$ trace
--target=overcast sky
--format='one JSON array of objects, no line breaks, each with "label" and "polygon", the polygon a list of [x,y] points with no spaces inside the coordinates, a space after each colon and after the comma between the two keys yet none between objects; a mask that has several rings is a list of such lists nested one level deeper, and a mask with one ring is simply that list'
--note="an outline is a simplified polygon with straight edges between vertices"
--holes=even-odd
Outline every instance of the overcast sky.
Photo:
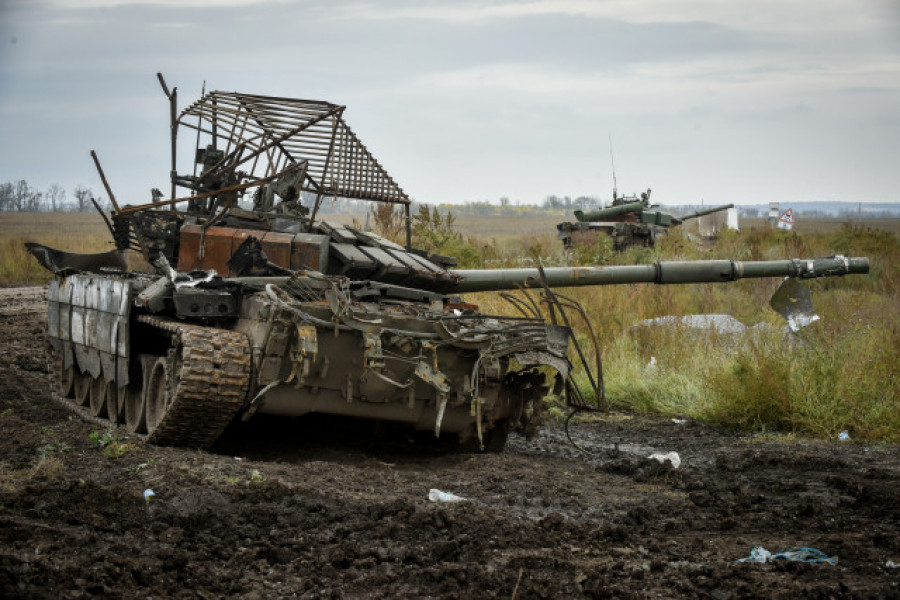
[{"label": "overcast sky", "polygon": [[821,201],[900,202],[900,0],[529,0],[383,0],[357,1],[323,0],[0,0],[0,183],[22,179],[41,190],[56,182],[70,191],[79,184],[103,191],[88,151],[96,150],[120,204],[148,202],[152,187],[168,190],[168,105],[154,74],[161,70],[170,87],[178,86],[181,109],[198,97],[203,88],[323,100],[347,106],[346,121],[399,184],[417,201],[433,203],[476,201],[538,203],[550,194],[610,198],[613,185],[610,152],[611,138],[619,192],[630,193],[653,187],[655,200],[668,204]]}]

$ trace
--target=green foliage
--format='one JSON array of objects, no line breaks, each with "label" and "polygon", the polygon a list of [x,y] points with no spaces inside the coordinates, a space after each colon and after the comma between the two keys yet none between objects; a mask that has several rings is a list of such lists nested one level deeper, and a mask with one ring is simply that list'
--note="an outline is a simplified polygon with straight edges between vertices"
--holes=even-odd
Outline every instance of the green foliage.
[{"label": "green foliage", "polygon": [[716,396],[716,401],[711,403],[704,417],[708,420],[746,430],[764,430],[789,431],[794,429],[796,412],[794,386],[795,357],[787,344],[778,344],[776,340],[766,340],[771,343],[750,339],[746,350],[737,354],[727,367],[709,374],[706,379],[711,393]]},{"label": "green foliage", "polygon": [[405,244],[406,240],[405,216],[402,207],[387,203],[373,203],[370,209],[373,221],[373,231],[379,235],[396,243]]},{"label": "green foliage", "polygon": [[126,453],[136,448],[133,444],[125,443],[121,443],[121,436],[115,433],[111,430],[107,430],[102,433],[96,430],[89,433],[89,439],[104,449],[104,453],[107,457],[116,459],[120,458]]},{"label": "green foliage", "polygon": [[46,444],[38,448],[38,455],[43,459],[49,458],[51,456],[56,453],[63,453],[72,450],[70,445],[63,443],[55,443],[57,444],[49,443],[51,444]]},{"label": "green foliage", "polygon": [[589,232],[576,232],[572,234],[572,254],[571,256],[572,264],[577,265],[593,266],[607,264],[615,254],[613,239],[606,235]]},{"label": "green foliage", "polygon": [[418,214],[412,217],[412,233],[414,241],[414,246],[421,248],[429,252],[436,252],[451,242],[461,238],[461,234],[454,230],[455,218],[449,210],[444,217],[438,208],[421,205]]},{"label": "green foliage", "polygon": [[452,213],[448,211],[445,217],[437,208],[421,204],[418,215],[413,216],[412,225],[413,246],[434,254],[456,257],[458,266],[462,268],[475,268],[484,266],[484,253],[477,242],[463,238],[462,234],[455,230],[455,218]]}]

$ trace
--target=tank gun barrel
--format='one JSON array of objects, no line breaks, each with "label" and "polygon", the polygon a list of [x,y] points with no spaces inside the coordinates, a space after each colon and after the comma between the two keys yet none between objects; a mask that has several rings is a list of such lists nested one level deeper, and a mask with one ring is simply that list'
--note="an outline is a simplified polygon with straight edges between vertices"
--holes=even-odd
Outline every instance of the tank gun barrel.
[{"label": "tank gun barrel", "polygon": [[598,210],[585,213],[582,211],[575,211],[574,214],[577,220],[581,222],[590,222],[599,221],[633,212],[637,212],[646,208],[645,203],[641,200],[616,206],[613,206]]},{"label": "tank gun barrel", "polygon": [[[681,284],[735,281],[742,278],[791,277],[804,279],[869,273],[869,260],[864,257],[849,258],[841,256],[813,259],[798,259],[767,261],[748,261],[714,260],[660,262],[644,265],[589,267],[556,267],[543,269],[549,287],[568,287],[638,283]],[[540,274],[537,268],[470,270],[451,270],[460,279],[455,283],[447,283],[434,290],[446,293],[511,290],[525,285],[530,281],[540,281]]]},{"label": "tank gun barrel", "polygon": [[697,218],[718,212],[729,209],[734,207],[734,203],[720,206],[707,209],[702,209],[684,216],[677,217],[677,221],[681,222]]}]

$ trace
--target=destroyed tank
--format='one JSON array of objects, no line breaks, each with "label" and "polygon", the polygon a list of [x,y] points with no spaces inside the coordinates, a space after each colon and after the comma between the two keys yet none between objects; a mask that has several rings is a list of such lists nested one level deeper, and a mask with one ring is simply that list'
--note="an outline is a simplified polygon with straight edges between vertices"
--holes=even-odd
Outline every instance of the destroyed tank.
[{"label": "destroyed tank", "polygon": [[[173,149],[179,129],[190,127],[212,139],[193,155],[200,172],[186,177],[172,170],[173,197],[164,201],[156,190],[150,204],[120,208],[94,155],[114,208],[108,223],[117,249],[98,255],[71,254],[32,243],[28,248],[55,275],[48,292],[48,334],[56,359],[56,398],[86,417],[121,426],[153,443],[208,448],[231,422],[258,414],[297,416],[319,413],[399,423],[482,450],[500,450],[511,430],[527,435],[535,430],[546,395],[565,393],[570,404],[585,403],[571,377],[570,346],[581,354],[570,327],[568,299],[560,300],[551,288],[640,282],[677,283],[732,281],[744,277],[815,277],[867,272],[865,258],[739,262],[724,260],[609,267],[467,270],[453,269],[449,259],[413,250],[409,242],[409,200],[343,121],[343,107],[323,102],[212,92],[177,115],[175,98],[159,77],[172,104]],[[407,246],[362,230],[313,219],[323,199],[336,197],[388,202],[406,207]],[[469,292],[537,287],[555,308],[545,320],[533,299],[513,301],[523,316],[486,315],[458,295]],[[127,257],[137,251],[155,265],[151,273],[129,269]],[[241,209],[237,201],[241,192],[252,192],[253,208]],[[189,195],[175,198],[175,185],[189,189]]]},{"label": "destroyed tank", "polygon": [[612,239],[614,250],[620,251],[633,246],[654,246],[659,237],[668,233],[669,229],[681,225],[686,221],[733,208],[734,204],[729,204],[701,210],[685,215],[677,216],[658,210],[658,205],[650,205],[651,190],[649,189],[640,196],[618,196],[614,190],[613,203],[605,208],[591,212],[573,211],[577,221],[557,224],[558,236],[568,250],[575,244],[588,242],[597,236],[604,235]]}]

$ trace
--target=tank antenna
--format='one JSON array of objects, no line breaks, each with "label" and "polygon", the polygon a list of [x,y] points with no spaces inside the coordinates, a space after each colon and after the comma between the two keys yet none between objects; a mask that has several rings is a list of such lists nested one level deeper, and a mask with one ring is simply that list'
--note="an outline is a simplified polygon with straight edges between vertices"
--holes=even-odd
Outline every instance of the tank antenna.
[{"label": "tank antenna", "polygon": [[613,190],[613,200],[615,201],[617,198],[617,185],[615,169],[613,150],[611,137],[611,133],[609,133],[608,136],[609,141],[610,155],[612,167],[612,172],[614,185]]}]

